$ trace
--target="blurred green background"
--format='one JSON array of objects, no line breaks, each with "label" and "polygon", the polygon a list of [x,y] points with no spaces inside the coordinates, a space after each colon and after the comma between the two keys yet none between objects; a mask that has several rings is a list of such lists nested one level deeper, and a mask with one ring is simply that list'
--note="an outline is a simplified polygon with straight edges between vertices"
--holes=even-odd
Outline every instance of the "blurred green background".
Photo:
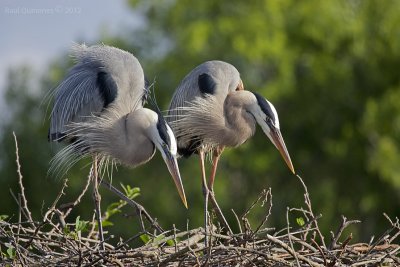
[{"label": "blurred green background", "polygon": [[[182,78],[193,68],[206,60],[219,59],[232,63],[239,70],[246,89],[259,92],[274,104],[279,113],[282,132],[296,170],[308,186],[315,213],[324,215],[319,222],[326,236],[339,225],[341,214],[353,219],[359,219],[363,222],[352,229],[356,240],[368,241],[370,236],[382,233],[389,226],[382,212],[392,217],[400,214],[400,0],[361,0],[301,1],[291,0],[269,1],[128,1],[131,10],[142,15],[146,22],[140,28],[126,29],[124,34],[100,33],[97,41],[87,44],[104,43],[130,51],[140,60],[148,78],[156,81],[156,96],[161,109],[167,109],[171,96]],[[62,182],[47,175],[50,160],[61,146],[47,142],[48,113],[42,101],[47,92],[58,84],[72,63],[67,50],[48,66],[46,74],[40,78],[40,95],[32,87],[32,81],[39,79],[28,65],[9,69],[5,91],[7,118],[2,123],[0,142],[0,214],[10,214],[16,221],[18,209],[8,190],[18,191],[13,130],[17,135],[28,202],[36,219],[49,207],[60,189]],[[272,188],[274,206],[267,226],[280,229],[286,225],[286,207],[304,207],[303,190],[297,178],[291,174],[277,151],[259,128],[256,135],[238,149],[226,149],[221,159],[215,184],[216,195],[222,209],[235,229],[235,221],[231,208],[241,215],[264,188]],[[121,166],[114,172],[113,185],[121,183],[140,187],[142,194],[137,200],[168,230],[174,224],[181,229],[202,226],[203,207],[198,156],[179,161],[189,205],[189,211],[182,204],[161,157],[158,152],[150,163],[133,170]],[[74,200],[83,188],[89,169],[88,160],[74,167],[67,176],[70,180],[63,202]],[[115,224],[106,229],[117,236],[133,236],[138,229],[138,221],[121,213],[113,220]],[[93,209],[90,192],[75,211],[75,215],[90,221]],[[101,188],[103,208],[118,198]],[[263,213],[259,209],[251,218],[252,223],[261,220]],[[135,212],[128,208],[123,211],[128,215]],[[295,215],[290,222],[295,224]]]}]

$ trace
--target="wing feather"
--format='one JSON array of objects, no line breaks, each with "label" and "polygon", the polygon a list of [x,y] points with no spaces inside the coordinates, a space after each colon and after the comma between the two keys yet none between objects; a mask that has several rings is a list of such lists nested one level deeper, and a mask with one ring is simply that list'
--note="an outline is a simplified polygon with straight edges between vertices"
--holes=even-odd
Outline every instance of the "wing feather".
[{"label": "wing feather", "polygon": [[[197,130],[203,123],[205,128],[215,126],[216,124],[210,124],[210,116],[209,112],[214,111],[213,115],[216,122],[223,122],[219,118],[222,114],[223,110],[211,110],[216,106],[215,100],[222,106],[228,93],[235,90],[241,82],[239,73],[234,66],[228,63],[214,60],[215,61],[208,61],[198,66],[189,73],[182,81],[176,90],[171,101],[168,113],[167,119],[178,139],[178,149],[181,155],[190,156],[205,140],[199,140],[200,136],[203,132]],[[192,129],[186,129],[189,125]],[[186,123],[192,120],[192,123]]]},{"label": "wing feather", "polygon": [[[68,129],[68,125],[73,122],[80,122],[84,121],[89,117],[97,114],[102,111],[106,103],[101,94],[101,89],[97,81],[99,68],[85,68],[85,66],[77,65],[72,68],[67,76],[56,89],[54,105],[53,109],[51,113],[50,133],[49,137],[51,141],[60,141],[59,137],[64,137]],[[117,93],[117,87],[107,87],[107,91],[112,91],[115,96]]]},{"label": "wing feather", "polygon": [[113,47],[101,45],[88,47],[84,45],[75,45],[72,49],[72,53],[77,62],[70,70],[65,78],[55,90],[54,97],[54,105],[51,114],[51,120],[49,132],[49,141],[59,141],[63,140],[70,129],[69,128],[72,124],[86,121],[92,116],[97,116],[110,105],[118,101],[119,112],[123,115],[142,106],[145,99],[146,91],[143,70],[137,59],[130,53]]}]

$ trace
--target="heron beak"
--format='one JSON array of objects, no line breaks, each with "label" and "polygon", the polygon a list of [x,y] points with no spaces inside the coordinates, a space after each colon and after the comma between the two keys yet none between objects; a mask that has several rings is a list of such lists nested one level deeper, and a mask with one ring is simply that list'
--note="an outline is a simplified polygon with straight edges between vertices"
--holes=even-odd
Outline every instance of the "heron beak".
[{"label": "heron beak", "polygon": [[271,140],[274,145],[279,151],[281,155],[285,161],[287,165],[292,172],[294,175],[295,173],[295,171],[289,154],[286,147],[285,143],[281,134],[280,130],[276,128],[272,128],[269,136]]},{"label": "heron beak", "polygon": [[188,206],[183,186],[176,157],[173,156],[168,150],[164,150],[163,157],[164,160],[173,179],[176,186],[181,199],[185,207],[188,208]]}]

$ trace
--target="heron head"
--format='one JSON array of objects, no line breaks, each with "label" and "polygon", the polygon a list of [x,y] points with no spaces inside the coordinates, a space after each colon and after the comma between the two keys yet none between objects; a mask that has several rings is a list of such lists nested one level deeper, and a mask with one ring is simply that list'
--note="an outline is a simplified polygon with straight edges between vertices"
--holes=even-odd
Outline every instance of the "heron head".
[{"label": "heron head", "polygon": [[178,191],[182,201],[186,208],[188,207],[184,190],[181,178],[177,161],[177,145],[175,137],[171,129],[167,123],[164,119],[161,114],[158,114],[158,119],[156,125],[155,137],[153,141],[156,147],[161,153],[164,160],[173,179]]},{"label": "heron head", "polygon": [[259,124],[263,131],[278,150],[285,161],[290,170],[295,173],[293,165],[289,154],[286,147],[284,140],[280,131],[280,126],[277,112],[275,108],[272,103],[271,103],[260,95],[258,93],[252,92],[256,99],[256,103],[251,107],[251,113]]}]

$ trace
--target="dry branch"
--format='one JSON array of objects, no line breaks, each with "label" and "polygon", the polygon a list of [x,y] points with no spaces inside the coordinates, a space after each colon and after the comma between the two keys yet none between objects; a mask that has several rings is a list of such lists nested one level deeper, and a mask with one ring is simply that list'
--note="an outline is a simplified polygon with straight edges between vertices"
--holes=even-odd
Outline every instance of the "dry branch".
[{"label": "dry branch", "polygon": [[[205,247],[204,242],[205,233],[203,228],[189,229],[181,231],[175,228],[169,231],[162,231],[162,235],[155,237],[142,246],[134,247],[130,246],[131,242],[139,239],[142,234],[149,234],[144,227],[142,233],[132,233],[132,237],[115,245],[108,243],[109,233],[106,234],[105,250],[99,250],[99,240],[96,239],[97,231],[94,226],[90,232],[79,232],[74,223],[68,223],[67,217],[70,212],[80,201],[87,188],[69,208],[57,207],[59,201],[64,195],[64,188],[68,185],[66,180],[52,204],[42,218],[34,221],[28,208],[22,183],[22,175],[18,164],[20,187],[19,197],[14,196],[26,221],[19,217],[17,222],[0,220],[0,265],[6,264],[18,266],[69,266],[73,265],[84,266],[102,265],[125,266],[294,266],[400,266],[400,247],[397,243],[400,235],[400,224],[398,218],[392,219],[384,213],[389,223],[389,228],[372,244],[351,244],[352,236],[342,237],[343,231],[350,225],[360,221],[348,221],[343,215],[341,225],[332,236],[331,244],[327,247],[318,225],[319,216],[315,216],[311,204],[311,199],[304,181],[298,176],[305,191],[304,197],[306,208],[287,208],[287,227],[279,230],[262,228],[271,214],[272,200],[271,189],[263,191],[241,218],[235,214],[241,230],[238,234],[226,235],[215,226],[209,227],[209,246]],[[266,206],[264,218],[253,231],[247,217],[258,202]],[[288,223],[291,212],[301,212],[307,221],[297,229]],[[157,223],[151,217],[147,219],[144,207],[140,212],[149,222],[150,228],[157,229]]]},{"label": "dry branch", "polygon": [[[164,232],[162,238],[155,239],[140,247],[131,247],[127,244],[133,239],[139,239],[140,232],[116,247],[105,242],[105,251],[98,251],[99,240],[82,235],[76,236],[65,233],[56,216],[51,216],[55,208],[55,201],[43,218],[39,221],[34,222],[35,228],[30,221],[14,223],[0,220],[0,244],[1,248],[12,245],[17,252],[14,258],[3,258],[3,262],[11,264],[31,265],[66,266],[74,265],[89,266],[97,264],[124,266],[128,265],[137,266],[198,266],[206,264],[210,266],[282,266],[297,265],[297,259],[299,266],[338,266],[336,265],[360,266],[376,264],[396,264],[400,262],[399,256],[400,246],[396,244],[387,244],[388,239],[394,242],[393,236],[399,236],[398,221],[392,222],[392,229],[385,239],[380,238],[377,242],[371,245],[365,244],[350,244],[351,239],[347,238],[343,243],[327,248],[320,245],[313,239],[307,242],[303,239],[304,231],[316,231],[316,228],[298,229],[285,228],[286,234],[278,235],[281,231],[277,231],[273,234],[267,234],[262,230],[257,232],[253,231],[249,235],[241,233],[233,235],[226,235],[218,231],[217,227],[210,228],[210,239],[212,246],[204,247],[203,241],[205,232],[203,228],[189,229],[185,231],[172,230]],[[334,238],[332,243],[338,243],[342,232],[351,222],[344,219]],[[40,227],[46,221],[46,225],[51,225],[51,229]],[[62,196],[63,186],[56,199]],[[296,249],[297,245],[301,245],[302,249]],[[173,245],[168,245],[169,241],[173,241]]]}]

